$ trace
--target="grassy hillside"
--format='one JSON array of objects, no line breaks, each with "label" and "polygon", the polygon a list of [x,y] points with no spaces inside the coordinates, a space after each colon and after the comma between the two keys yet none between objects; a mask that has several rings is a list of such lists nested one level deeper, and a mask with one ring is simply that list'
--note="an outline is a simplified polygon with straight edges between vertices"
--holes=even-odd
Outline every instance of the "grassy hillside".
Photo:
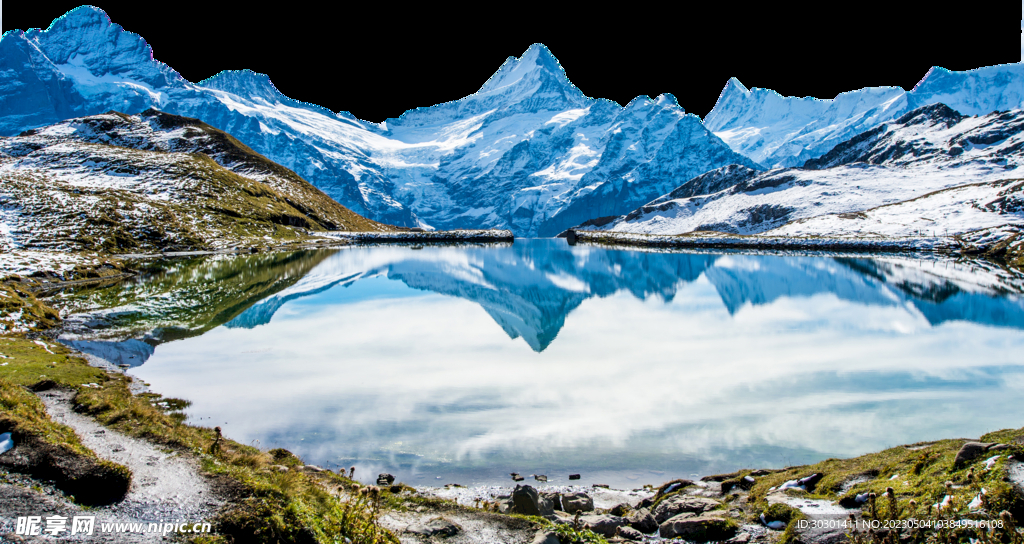
[{"label": "grassy hillside", "polygon": [[361,217],[330,198],[291,171],[259,155],[229,135],[194,119],[169,115],[151,110],[140,116],[127,116],[116,112],[72,120],[0,140],[0,199],[6,207],[0,222],[0,248],[101,251],[108,253],[216,249],[297,240],[319,231],[387,231],[393,228]]}]

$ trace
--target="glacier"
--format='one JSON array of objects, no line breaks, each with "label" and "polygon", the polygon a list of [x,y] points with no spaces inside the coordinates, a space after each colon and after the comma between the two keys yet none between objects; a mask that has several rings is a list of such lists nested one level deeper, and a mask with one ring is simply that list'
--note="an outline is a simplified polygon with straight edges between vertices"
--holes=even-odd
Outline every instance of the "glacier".
[{"label": "glacier", "polygon": [[520,236],[548,236],[592,218],[626,213],[705,171],[734,163],[757,169],[756,163],[737,153],[706,128],[699,117],[685,112],[672,95],[638,97],[624,107],[610,100],[587,97],[568,80],[560,64],[545,46],[535,43],[520,58],[510,57],[476,93],[447,103],[407,111],[398,118],[375,124],[282,95],[266,75],[247,71],[226,71],[194,84],[154,57],[144,39],[114,24],[103,10],[85,5],[67,13],[45,30],[8,31],[0,43],[0,135],[10,135],[63,120],[115,110],[133,115],[149,108],[200,119],[229,133],[259,153],[291,169],[358,214],[387,223],[431,229],[508,228]]},{"label": "glacier", "polygon": [[826,153],[842,142],[882,123],[893,120],[922,106],[943,103],[965,115],[981,115],[1024,107],[1024,63],[1013,63],[960,72],[937,67],[932,67],[910,92],[898,87],[869,87],[842,93],[832,99],[785,97],[772,90],[759,88],[748,89],[735,77],[728,81],[713,109],[703,119],[705,126],[726,142],[733,150],[766,167],[794,167]]}]

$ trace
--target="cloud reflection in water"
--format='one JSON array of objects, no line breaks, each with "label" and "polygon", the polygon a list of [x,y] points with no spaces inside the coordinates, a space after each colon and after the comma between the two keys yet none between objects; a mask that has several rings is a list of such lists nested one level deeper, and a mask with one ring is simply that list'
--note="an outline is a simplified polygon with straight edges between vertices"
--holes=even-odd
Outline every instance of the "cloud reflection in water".
[{"label": "cloud reflection in water", "polygon": [[914,261],[637,253],[519,243],[508,250],[432,248],[414,252],[395,247],[344,250],[324,262],[293,286],[251,307],[228,325],[194,338],[160,345],[152,359],[133,371],[163,394],[191,399],[194,422],[222,425],[233,439],[289,448],[315,463],[357,464],[364,479],[386,469],[408,482],[432,480],[436,473],[464,483],[504,481],[507,472],[589,472],[617,485],[666,480],[646,470],[668,471],[680,475],[812,461],[829,456],[847,456],[919,440],[972,435],[1024,424],[1018,400],[1024,387],[1020,297],[997,295],[999,279],[944,272]]}]

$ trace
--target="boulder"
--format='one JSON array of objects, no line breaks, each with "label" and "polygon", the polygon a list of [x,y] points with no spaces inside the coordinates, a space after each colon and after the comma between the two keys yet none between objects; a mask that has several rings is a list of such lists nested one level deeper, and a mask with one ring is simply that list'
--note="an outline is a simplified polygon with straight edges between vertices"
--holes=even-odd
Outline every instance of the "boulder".
[{"label": "boulder", "polygon": [[659,525],[651,512],[646,508],[641,508],[630,513],[626,518],[630,527],[639,531],[645,534],[650,534],[658,530]]},{"label": "boulder", "polygon": [[564,511],[561,500],[561,495],[557,492],[543,492],[539,492],[541,497],[548,500],[554,510],[560,510]]},{"label": "boulder", "polygon": [[629,526],[621,526],[616,529],[616,536],[627,540],[634,541],[641,541],[645,535],[637,530]]},{"label": "boulder", "polygon": [[718,507],[721,503],[716,500],[708,498],[685,495],[674,495],[660,502],[654,509],[653,514],[656,521],[660,524],[682,513],[689,513],[700,514]]},{"label": "boulder", "polygon": [[385,473],[381,473],[383,474],[379,474],[376,482],[378,486],[391,486],[395,480],[395,476]]},{"label": "boulder", "polygon": [[610,537],[615,535],[618,528],[626,525],[626,519],[608,514],[601,514],[599,515],[593,515],[581,516],[580,520],[584,528],[606,537]]},{"label": "boulder", "polygon": [[679,537],[686,540],[702,542],[714,540],[720,541],[728,539],[736,534],[736,525],[722,518],[703,515],[696,515],[692,513],[683,513],[669,519],[659,526],[659,536],[667,539]]},{"label": "boulder", "polygon": [[563,510],[568,513],[574,513],[578,511],[583,512],[589,512],[594,510],[593,499],[585,493],[580,492],[574,493],[566,493],[562,495],[561,499]]},{"label": "boulder", "polygon": [[528,485],[517,485],[512,492],[512,500],[516,513],[525,515],[546,516],[555,513],[550,501],[540,496],[536,489]]},{"label": "boulder", "polygon": [[453,522],[441,517],[436,517],[425,522],[411,525],[406,529],[406,532],[417,534],[429,537],[433,536],[448,537],[452,536],[461,531],[461,527]]},{"label": "boulder", "polygon": [[557,534],[553,531],[545,531],[541,530],[543,531],[538,532],[531,544],[560,544],[560,540]]}]

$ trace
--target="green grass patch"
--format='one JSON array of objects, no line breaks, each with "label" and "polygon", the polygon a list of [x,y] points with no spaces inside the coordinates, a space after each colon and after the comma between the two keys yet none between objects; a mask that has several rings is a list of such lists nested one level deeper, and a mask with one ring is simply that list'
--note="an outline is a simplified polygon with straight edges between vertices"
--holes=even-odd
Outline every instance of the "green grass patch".
[{"label": "green grass patch", "polygon": [[561,544],[608,544],[607,540],[602,536],[588,529],[577,529],[570,525],[563,524],[555,526],[554,531],[558,537]]},{"label": "green grass patch", "polygon": [[84,384],[94,383],[101,386],[110,379],[103,370],[90,366],[81,358],[71,355],[71,351],[61,344],[47,340],[35,341],[15,336],[0,336],[0,378],[12,384],[23,386],[30,386],[44,380],[51,380],[60,385],[78,389]]},{"label": "green grass patch", "polygon": [[[1008,480],[1006,467],[1009,454],[1021,459],[1024,429],[1008,429],[984,435],[980,441],[1010,444],[1010,449],[985,454],[962,467],[955,468],[953,463],[957,453],[966,440],[954,439],[896,447],[848,459],[830,459],[811,465],[792,467],[758,478],[751,491],[750,500],[763,510],[768,508],[765,495],[785,482],[818,473],[824,474],[814,490],[801,496],[838,501],[842,504],[855,505],[854,497],[865,494],[869,498],[861,507],[861,515],[868,520],[887,521],[913,519],[979,519],[998,520],[1004,511],[1017,520],[1024,518],[1024,500]],[[949,542],[960,542],[956,538],[971,538],[987,542],[995,533],[983,534],[972,528],[969,536],[959,529],[935,533],[943,538],[955,538]],[[901,536],[905,542],[926,542],[927,532],[908,532]],[[778,520],[787,522],[787,538],[796,538],[792,523],[779,512]],[[983,509],[967,507],[978,496],[984,496]],[[989,469],[984,461],[995,455],[1000,456]]]}]

